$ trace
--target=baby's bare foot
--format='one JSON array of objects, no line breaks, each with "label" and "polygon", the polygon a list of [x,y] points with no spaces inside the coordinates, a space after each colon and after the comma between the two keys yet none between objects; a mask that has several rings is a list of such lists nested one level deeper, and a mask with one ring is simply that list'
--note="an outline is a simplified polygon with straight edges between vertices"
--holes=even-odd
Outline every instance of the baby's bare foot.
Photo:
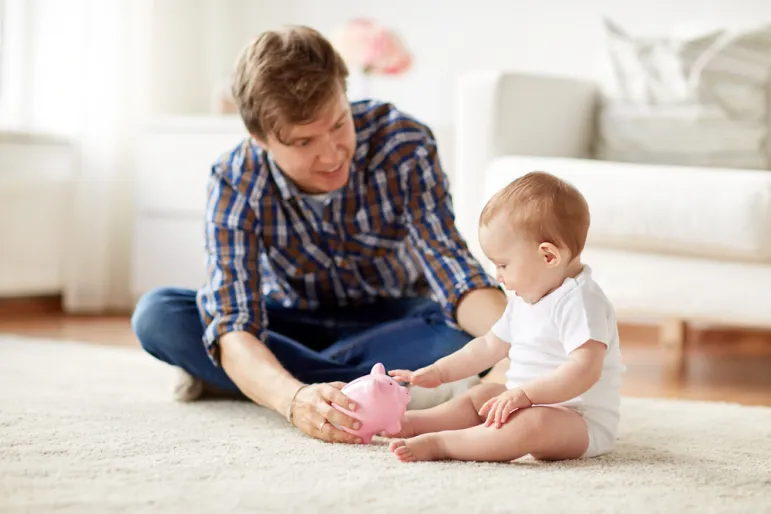
[{"label": "baby's bare foot", "polygon": [[389,449],[401,462],[409,462],[439,460],[443,458],[439,437],[435,434],[426,434],[405,440],[401,439],[394,441],[389,445]]}]

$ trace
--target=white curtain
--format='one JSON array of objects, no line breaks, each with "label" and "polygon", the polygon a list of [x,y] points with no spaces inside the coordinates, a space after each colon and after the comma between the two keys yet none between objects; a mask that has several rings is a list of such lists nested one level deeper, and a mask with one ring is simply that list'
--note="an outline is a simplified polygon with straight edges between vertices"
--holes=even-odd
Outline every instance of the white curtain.
[{"label": "white curtain", "polygon": [[101,312],[130,308],[129,279],[131,244],[133,171],[137,136],[148,111],[147,83],[150,66],[152,0],[4,0],[15,3],[17,19],[23,20],[23,42],[16,47],[23,47],[22,72],[18,77],[24,84],[13,89],[19,95],[18,124],[27,130],[61,134],[69,138],[76,149],[77,162],[67,247],[61,257],[65,270],[64,302],[67,310],[75,312]]}]

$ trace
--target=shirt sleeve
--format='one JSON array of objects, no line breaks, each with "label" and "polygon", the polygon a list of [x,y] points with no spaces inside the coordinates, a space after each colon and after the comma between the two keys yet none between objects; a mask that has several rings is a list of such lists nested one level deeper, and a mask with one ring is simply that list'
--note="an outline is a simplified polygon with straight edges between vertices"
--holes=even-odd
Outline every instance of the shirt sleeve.
[{"label": "shirt sleeve", "polygon": [[440,165],[435,143],[426,137],[426,142],[417,145],[411,159],[402,164],[406,195],[408,200],[404,212],[406,225],[409,229],[409,240],[415,249],[430,287],[450,318],[455,319],[457,307],[463,295],[475,289],[500,287],[472,255],[456,227],[448,180]]},{"label": "shirt sleeve", "polygon": [[511,344],[511,333],[512,319],[513,301],[509,298],[505,311],[499,320],[495,323],[491,329],[492,333],[499,338],[507,343]]},{"label": "shirt sleeve", "polygon": [[198,295],[198,308],[205,327],[203,342],[214,365],[220,365],[219,338],[228,332],[245,331],[264,341],[266,323],[264,300],[261,295],[259,261],[261,247],[260,228],[257,217],[246,196],[237,190],[219,165],[215,164],[210,178],[205,222],[206,280]]},{"label": "shirt sleeve", "polygon": [[609,347],[611,330],[609,317],[604,304],[590,297],[592,293],[579,293],[577,294],[570,294],[562,298],[555,308],[555,318],[560,339],[568,355],[590,340],[598,341]]}]

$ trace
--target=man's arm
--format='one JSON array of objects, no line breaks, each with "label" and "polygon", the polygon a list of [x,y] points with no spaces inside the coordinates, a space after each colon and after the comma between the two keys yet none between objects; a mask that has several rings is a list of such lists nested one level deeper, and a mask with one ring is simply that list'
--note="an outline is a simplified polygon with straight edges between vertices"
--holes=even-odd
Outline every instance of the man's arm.
[{"label": "man's arm", "polygon": [[265,306],[261,291],[261,280],[259,264],[261,230],[255,212],[244,195],[231,184],[227,175],[228,167],[215,165],[209,184],[206,221],[207,279],[199,306],[205,325],[204,343],[214,364],[220,365],[244,394],[257,403],[279,411],[285,408],[293,393],[301,384],[286,371],[262,342],[266,335],[264,319]]},{"label": "man's arm", "polygon": [[280,413],[284,414],[288,411],[290,399],[296,390],[303,384],[288,373],[274,356],[259,339],[249,332],[238,331],[225,333],[220,339],[221,365],[228,375],[244,394],[257,404],[266,406]]},{"label": "man's arm", "polygon": [[495,289],[485,288],[481,289],[472,290],[462,297],[457,308],[457,320],[459,325],[467,332],[475,336],[479,334],[486,334],[490,329],[500,318],[505,310],[507,303],[506,295],[499,289]]},{"label": "man's arm", "polygon": [[414,166],[404,180],[404,187],[407,197],[405,215],[410,231],[411,241],[417,249],[428,281],[448,314],[457,321],[460,327],[475,337],[484,336],[503,313],[506,306],[506,297],[495,281],[471,254],[465,241],[455,226],[454,216],[447,178],[442,169],[438,157],[436,146],[432,139],[426,138],[425,143],[415,145]]},{"label": "man's arm", "polygon": [[241,391],[255,403],[269,407],[286,416],[292,403],[294,424],[309,435],[331,441],[354,442],[354,437],[323,421],[327,419],[335,424],[353,427],[354,420],[332,408],[331,403],[347,406],[351,403],[340,390],[343,384],[318,384],[307,387],[291,375],[264,344],[267,322],[264,300],[261,293],[261,281],[259,264],[261,227],[254,211],[243,192],[239,192],[216,166],[210,182],[206,222],[207,280],[199,306],[206,328],[203,340],[214,365],[220,365]]}]

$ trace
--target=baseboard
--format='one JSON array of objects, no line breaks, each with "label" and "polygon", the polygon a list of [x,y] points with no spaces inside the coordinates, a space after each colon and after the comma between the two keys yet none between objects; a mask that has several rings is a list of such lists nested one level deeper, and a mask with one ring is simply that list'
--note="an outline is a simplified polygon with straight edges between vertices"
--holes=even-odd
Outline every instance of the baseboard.
[{"label": "baseboard", "polygon": [[135,303],[132,296],[128,293],[124,294],[114,294],[108,298],[103,294],[90,292],[69,292],[65,296],[63,302],[63,311],[68,314],[77,315],[113,315],[130,314],[133,310]]},{"label": "baseboard", "polygon": [[0,317],[5,319],[39,315],[60,314],[64,311],[62,307],[63,301],[61,295],[46,295],[44,296],[12,297],[0,298]]}]

